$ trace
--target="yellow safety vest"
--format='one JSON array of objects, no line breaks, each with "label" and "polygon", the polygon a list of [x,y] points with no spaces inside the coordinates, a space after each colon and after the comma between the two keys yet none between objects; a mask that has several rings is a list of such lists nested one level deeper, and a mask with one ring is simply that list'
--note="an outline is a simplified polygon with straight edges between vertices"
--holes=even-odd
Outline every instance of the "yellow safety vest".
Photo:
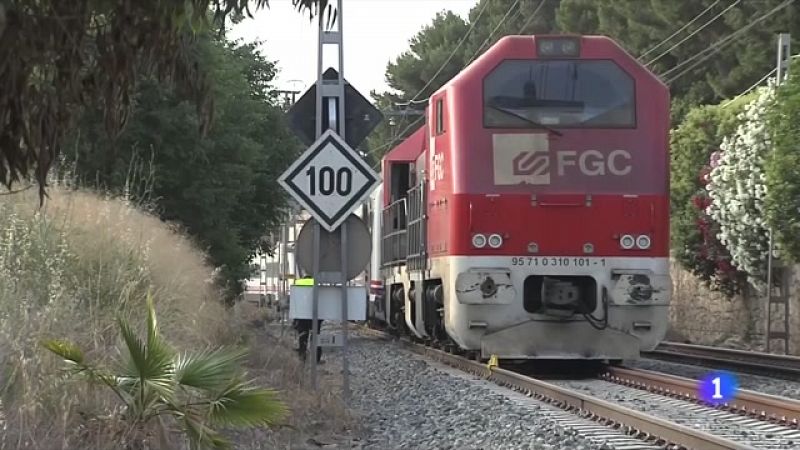
[{"label": "yellow safety vest", "polygon": [[314,278],[300,278],[295,281],[295,285],[300,286],[313,286],[314,282]]}]

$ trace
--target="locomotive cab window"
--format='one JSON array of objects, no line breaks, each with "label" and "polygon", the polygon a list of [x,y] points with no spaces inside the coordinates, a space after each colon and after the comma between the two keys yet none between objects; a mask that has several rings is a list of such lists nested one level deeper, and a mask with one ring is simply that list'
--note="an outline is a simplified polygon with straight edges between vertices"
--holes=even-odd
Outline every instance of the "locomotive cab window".
[{"label": "locomotive cab window", "polygon": [[436,112],[435,135],[442,135],[444,131],[444,122],[443,101],[441,98],[436,101]]},{"label": "locomotive cab window", "polygon": [[625,128],[636,127],[634,80],[614,62],[609,60],[505,60],[484,79],[484,126],[491,128],[534,128],[544,126],[583,128]]}]

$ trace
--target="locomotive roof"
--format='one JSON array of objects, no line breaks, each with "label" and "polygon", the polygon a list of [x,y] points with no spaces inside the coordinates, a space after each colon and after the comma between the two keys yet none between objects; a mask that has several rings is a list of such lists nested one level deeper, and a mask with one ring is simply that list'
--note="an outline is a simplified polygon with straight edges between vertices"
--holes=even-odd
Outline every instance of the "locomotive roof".
[{"label": "locomotive roof", "polygon": [[410,136],[386,154],[383,159],[386,161],[391,161],[414,162],[423,151],[425,142],[425,126],[421,126]]},{"label": "locomotive roof", "polygon": [[506,35],[501,38],[467,66],[436,90],[432,95],[438,94],[457,84],[465,78],[482,77],[507,55],[516,53],[523,49],[535,51],[535,42],[537,38],[550,38],[573,37],[580,38],[582,46],[588,48],[590,56],[580,56],[590,59],[600,56],[617,60],[619,62],[625,62],[628,69],[632,69],[640,76],[647,77],[659,84],[666,90],[666,86],[660,78],[653,73],[637,65],[636,59],[614,40],[604,35],[554,34],[538,34],[536,35]]}]

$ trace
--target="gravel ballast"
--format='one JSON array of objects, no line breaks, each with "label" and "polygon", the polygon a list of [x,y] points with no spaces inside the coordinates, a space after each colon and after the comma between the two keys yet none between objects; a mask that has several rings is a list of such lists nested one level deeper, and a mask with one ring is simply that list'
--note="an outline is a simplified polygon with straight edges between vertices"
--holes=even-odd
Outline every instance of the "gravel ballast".
[{"label": "gravel ballast", "polygon": [[[725,370],[735,375],[740,388],[768,394],[800,400],[800,382],[796,382],[762,376],[746,374]],[[642,359],[638,360],[627,360],[623,362],[626,367],[644,369],[694,379],[700,379],[709,373],[716,370],[710,368],[662,361],[651,359]]]},{"label": "gravel ballast", "polygon": [[600,380],[572,381],[558,381],[551,383],[571,389],[636,410],[699,430],[757,448],[780,450],[796,449],[800,444],[800,431],[790,428],[726,412],[634,388]]},{"label": "gravel ballast", "polygon": [[[537,401],[489,382],[426,359],[402,348],[399,344],[365,336],[353,336],[349,348],[349,364],[351,375],[351,409],[360,417],[363,439],[358,447],[367,449],[395,449],[403,448],[426,449],[612,449],[623,444],[639,443],[643,449],[648,446],[619,432]],[[327,353],[326,360],[334,364],[341,358],[337,351]]]}]

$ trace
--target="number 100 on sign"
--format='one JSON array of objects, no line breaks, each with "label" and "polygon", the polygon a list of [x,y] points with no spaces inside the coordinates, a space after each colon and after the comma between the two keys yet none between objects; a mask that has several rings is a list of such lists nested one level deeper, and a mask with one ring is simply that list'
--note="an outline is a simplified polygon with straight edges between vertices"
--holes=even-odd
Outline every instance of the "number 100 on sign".
[{"label": "number 100 on sign", "polygon": [[328,196],[335,194],[341,196],[347,196],[351,194],[353,183],[353,171],[348,167],[340,167],[335,169],[327,166],[323,167],[309,166],[306,171],[309,181],[309,193],[313,196],[319,195]]}]

